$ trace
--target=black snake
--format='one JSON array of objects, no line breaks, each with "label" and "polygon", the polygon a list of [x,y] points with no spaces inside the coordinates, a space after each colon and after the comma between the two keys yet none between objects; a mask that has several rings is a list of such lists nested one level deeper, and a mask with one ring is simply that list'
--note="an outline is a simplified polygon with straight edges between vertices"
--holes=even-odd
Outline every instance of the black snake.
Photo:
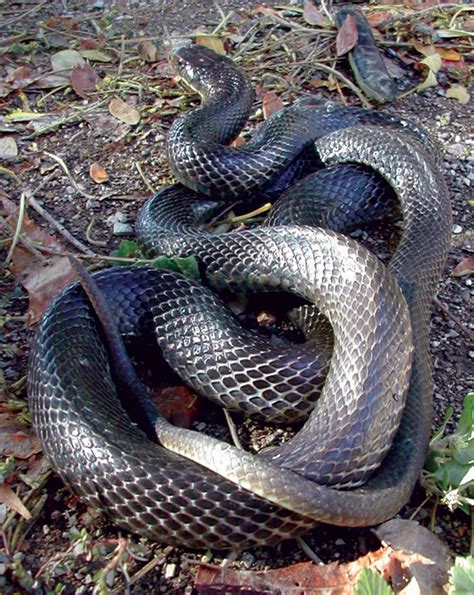
[{"label": "black snake", "polygon": [[[251,332],[244,332],[210,289],[173,273],[145,268],[108,270],[93,276],[109,303],[120,332],[128,343],[140,341],[151,349],[157,339],[163,357],[195,388],[228,407],[273,419],[279,411],[288,421],[311,415],[293,439],[257,457],[210,437],[172,427],[162,419],[156,425],[160,445],[152,441],[136,423],[136,413],[121,400],[94,312],[78,284],[66,289],[49,308],[39,326],[31,353],[28,386],[33,422],[44,449],[61,477],[90,503],[108,512],[118,525],[160,541],[185,544],[190,547],[244,548],[297,535],[319,521],[348,526],[370,525],[392,517],[408,499],[424,462],[430,432],[432,387],[428,340],[429,305],[447,254],[451,230],[449,196],[428,136],[419,128],[375,112],[312,101],[301,102],[276,114],[244,148],[225,147],[247,119],[253,96],[245,77],[229,60],[200,47],[177,51],[178,66],[187,78],[200,81],[205,105],[175,123],[167,145],[175,176],[192,190],[176,185],[162,191],[145,206],[138,220],[138,234],[148,252],[197,257],[203,277],[216,288],[291,292],[316,305],[334,329],[331,363],[315,364],[317,330],[308,331],[307,344],[271,344]],[[399,200],[404,220],[403,236],[387,269],[364,248],[332,231],[307,227],[299,206],[277,208],[272,216],[277,226],[213,236],[194,230],[196,190],[209,194],[212,199],[271,196],[287,187],[291,180],[325,163],[331,173],[314,173],[315,179],[347,174],[347,166],[374,186],[391,186]],[[333,219],[336,229],[363,216],[366,209],[360,202],[353,217],[343,191]],[[313,388],[321,384],[321,366],[330,365],[326,382],[315,405]],[[152,216],[158,211],[175,226],[165,230]],[[299,225],[281,226],[280,217],[293,213]],[[308,196],[303,181],[300,195]]]}]

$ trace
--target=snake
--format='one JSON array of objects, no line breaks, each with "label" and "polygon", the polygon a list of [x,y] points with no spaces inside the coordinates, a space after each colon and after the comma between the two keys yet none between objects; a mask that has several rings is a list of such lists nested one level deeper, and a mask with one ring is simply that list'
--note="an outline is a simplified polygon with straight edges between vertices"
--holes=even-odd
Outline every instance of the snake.
[{"label": "snake", "polygon": [[[309,97],[272,115],[244,147],[228,146],[247,120],[254,96],[248,78],[230,59],[198,45],[175,50],[175,67],[203,95],[202,105],[175,121],[167,139],[167,153],[177,183],[161,190],[140,210],[136,232],[147,253],[196,258],[203,283],[176,273],[147,267],[119,267],[93,274],[93,280],[107,303],[123,341],[132,354],[139,344],[160,365],[168,365],[192,387],[225,407],[274,422],[280,417],[301,427],[291,439],[254,455],[209,435],[173,426],[156,413],[151,433],[137,403],[123,390],[96,312],[78,282],[68,287],[54,300],[41,319],[31,348],[27,389],[33,424],[47,456],[62,480],[91,505],[107,513],[119,527],[157,541],[194,548],[242,549],[295,537],[322,522],[347,527],[371,526],[393,517],[409,499],[426,457],[431,425],[432,378],[428,342],[429,307],[449,249],[451,221],[449,196],[433,141],[421,127],[377,111],[339,106]],[[306,341],[271,340],[242,327],[215,291],[290,292],[305,301],[298,315]],[[237,198],[244,204],[284,192],[263,227],[210,235],[194,226],[204,210]],[[380,218],[397,203],[404,219],[401,238],[388,266],[341,231],[371,212]],[[317,188],[333,188],[347,176],[328,215],[303,208]],[[351,212],[348,196],[353,185],[367,189]],[[315,317],[332,328],[332,338],[324,343]],[[387,197],[382,206],[369,199],[378,188]]]}]

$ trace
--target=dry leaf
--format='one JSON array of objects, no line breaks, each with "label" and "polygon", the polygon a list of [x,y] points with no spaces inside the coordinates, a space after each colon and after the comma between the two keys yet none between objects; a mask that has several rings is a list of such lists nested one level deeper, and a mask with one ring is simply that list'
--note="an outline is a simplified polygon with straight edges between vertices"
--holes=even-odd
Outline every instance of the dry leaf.
[{"label": "dry leaf", "polygon": [[420,53],[425,56],[429,56],[437,53],[436,48],[432,45],[427,45],[416,42],[411,42],[413,43],[413,47]]},{"label": "dry leaf", "polygon": [[14,415],[10,413],[0,413],[0,454],[5,457],[12,455],[20,459],[28,459],[33,455],[42,451],[41,446],[37,437],[32,433],[31,428],[19,423]]},{"label": "dry leaf", "polygon": [[352,14],[348,14],[341,25],[337,34],[336,41],[336,46],[337,56],[341,56],[347,53],[354,48],[358,41],[357,20]]},{"label": "dry leaf", "polygon": [[134,107],[119,98],[113,98],[109,104],[109,112],[115,117],[120,120],[130,125],[136,125],[140,120],[141,116],[139,111]]},{"label": "dry leaf", "polygon": [[210,49],[219,54],[226,55],[226,53],[223,40],[220,36],[216,35],[196,35],[195,40],[196,44],[204,46]]},{"label": "dry leaf", "polygon": [[311,25],[326,25],[326,19],[320,11],[312,2],[307,2],[304,5],[303,18],[305,22]]},{"label": "dry leaf", "polygon": [[317,565],[311,562],[296,564],[288,567],[262,571],[240,571],[200,563],[194,586],[198,593],[222,592],[293,593],[331,593],[331,595],[352,595],[361,570],[367,568],[379,573],[387,580],[392,582],[396,592],[403,590],[404,595],[423,593],[435,595],[442,593],[441,589],[447,582],[447,570],[451,565],[447,547],[432,533],[414,521],[394,520],[380,526],[377,530],[379,537],[390,544],[366,555],[353,562],[343,564],[333,563],[326,565]]},{"label": "dry leaf", "polygon": [[462,104],[468,104],[470,100],[470,95],[466,87],[460,84],[454,84],[446,90],[446,98],[452,98],[456,99]]},{"label": "dry leaf", "polygon": [[109,178],[107,171],[103,167],[97,163],[93,163],[90,167],[89,174],[93,181],[99,184],[106,182]]},{"label": "dry leaf", "polygon": [[252,13],[255,14],[261,14],[266,16],[271,15],[279,15],[280,13],[279,11],[274,8],[268,7],[261,5],[257,5],[252,8]]},{"label": "dry leaf", "polygon": [[[33,254],[21,245],[17,245],[13,254],[11,269],[13,275],[28,291],[29,299],[28,321],[30,325],[38,321],[40,317],[51,301],[63,287],[75,279],[75,274],[67,258],[54,255],[42,258]],[[27,240],[47,247],[56,252],[67,252],[66,247],[53,235],[43,228],[35,224],[26,214],[23,219],[22,232]],[[17,205],[6,198],[1,198],[0,202],[2,213],[14,231],[16,226],[18,209]]]},{"label": "dry leaf", "polygon": [[96,89],[97,74],[94,68],[88,65],[84,66],[74,68],[71,74],[71,84],[76,93],[81,97],[86,98],[86,91],[91,91]]},{"label": "dry leaf", "polygon": [[245,142],[245,138],[241,135],[238,135],[229,145],[229,146],[234,147],[239,147],[244,145],[246,141]]},{"label": "dry leaf", "polygon": [[438,54],[443,58],[443,60],[453,61],[457,62],[462,60],[462,56],[461,55],[457,50],[453,49],[447,49],[439,47],[434,48]]},{"label": "dry leaf", "polygon": [[184,428],[190,428],[192,424],[196,419],[198,413],[204,402],[203,399],[184,386],[176,386],[157,390],[152,392],[152,396],[159,410],[166,419],[176,426]]},{"label": "dry leaf", "polygon": [[[393,554],[401,563],[403,570],[403,586],[407,580],[411,588],[405,593],[428,593],[432,595],[445,594],[444,587],[448,581],[448,571],[452,564],[448,547],[433,533],[415,521],[400,519],[393,519],[378,527],[375,532],[381,541],[387,543],[394,552]],[[396,581],[392,575],[392,582],[397,592],[402,588],[407,589]]]},{"label": "dry leaf", "polygon": [[466,257],[460,262],[457,264],[452,273],[453,276],[460,276],[469,275],[474,273],[474,253]]},{"label": "dry leaf", "polygon": [[112,56],[102,51],[95,49],[84,49],[79,52],[85,58],[92,61],[107,63],[113,60]]},{"label": "dry leaf", "polygon": [[436,86],[438,83],[436,76],[430,68],[426,77],[424,81],[417,86],[417,91],[421,91],[432,86]]},{"label": "dry leaf", "polygon": [[7,507],[21,515],[21,516],[27,520],[31,520],[31,515],[27,508],[21,501],[15,492],[7,485],[3,484],[4,485],[0,485],[0,502],[4,503]]},{"label": "dry leaf", "polygon": [[365,14],[366,19],[372,27],[377,27],[383,24],[389,23],[392,17],[391,12],[385,11],[374,12],[369,14]]},{"label": "dry leaf", "polygon": [[55,73],[69,74],[72,70],[74,68],[78,66],[84,66],[86,63],[83,57],[78,51],[74,50],[66,49],[68,50],[62,50],[56,53],[51,56],[51,60],[52,68]]},{"label": "dry leaf", "polygon": [[156,62],[158,59],[158,49],[151,41],[145,40],[147,41],[140,42],[138,46],[138,54],[145,62],[152,63]]},{"label": "dry leaf", "polygon": [[284,107],[282,102],[280,98],[272,91],[267,91],[263,97],[263,114],[265,119],[268,119],[270,115]]}]

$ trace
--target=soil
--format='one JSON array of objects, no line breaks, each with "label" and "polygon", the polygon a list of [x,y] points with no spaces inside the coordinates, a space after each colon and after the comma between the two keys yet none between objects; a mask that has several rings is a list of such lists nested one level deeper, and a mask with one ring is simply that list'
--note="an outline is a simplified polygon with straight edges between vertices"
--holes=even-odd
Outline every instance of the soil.
[{"label": "soil", "polygon": [[[226,559],[236,568],[257,569],[285,566],[308,558],[295,541],[289,541],[272,548],[262,548],[237,554],[196,552],[152,543],[117,530],[108,519],[83,505],[51,472],[43,482],[40,454],[25,460],[17,459],[8,479],[33,514],[31,522],[12,518],[1,504],[4,550],[0,555],[0,588],[8,592],[49,592],[78,593],[123,591],[131,575],[130,593],[192,593],[196,562],[203,560],[217,565]],[[170,72],[154,70],[153,64],[140,63],[136,78],[123,62],[126,85],[113,88],[121,97],[143,109],[158,106],[134,129],[111,118],[106,105],[37,137],[27,124],[13,133],[19,148],[19,157],[5,165],[22,177],[32,192],[48,177],[53,163],[44,152],[60,156],[67,164],[72,178],[91,196],[84,196],[61,169],[35,195],[47,211],[75,237],[95,252],[109,256],[122,239],[113,233],[114,221],[131,222],[151,193],[135,165],[139,163],[149,185],[157,188],[171,179],[165,155],[164,138],[171,123],[180,111],[195,105],[196,99],[177,90],[174,102],[170,94],[160,96],[167,106],[166,114],[159,114],[160,98],[151,87],[164,79],[172,91]],[[467,315],[472,304],[472,277],[451,275],[455,266],[474,250],[472,239],[472,213],[468,205],[474,183],[474,137],[467,134],[472,129],[472,103],[465,105],[446,97],[443,77],[438,85],[384,108],[425,125],[440,143],[453,206],[453,246],[440,284],[431,322],[431,343],[434,365],[434,428],[439,427],[449,404],[455,411],[448,428],[453,429],[467,392],[473,390],[472,367],[474,356],[472,319]],[[103,30],[108,38],[123,39],[122,52],[126,58],[141,38],[150,38],[159,46],[171,36],[175,42],[198,27],[209,32],[223,19],[215,3],[208,1],[161,2],[151,6],[149,2],[118,0],[91,3],[88,12],[81,1],[45,2],[12,1],[2,7],[2,39],[23,35],[19,43],[28,44],[40,38],[40,22],[50,45],[0,56],[0,66],[26,64],[47,71],[51,55],[79,36],[99,39]],[[34,330],[27,325],[28,295],[7,267],[2,271],[0,309],[3,328],[0,379],[6,390],[3,402],[14,412],[23,412],[26,395],[24,383],[29,346]],[[425,501],[425,491],[419,487],[400,515],[432,527],[453,553],[465,555],[469,549],[469,529],[466,515],[460,512],[451,513],[443,506],[433,512],[434,500]],[[323,562],[352,560],[380,544],[370,529],[352,530],[322,526],[309,533],[305,539]],[[67,107],[83,110],[91,103],[66,90],[53,92],[45,98],[46,90],[27,91],[2,98],[1,114],[9,113],[14,108],[47,112],[54,117]],[[226,14],[232,9],[239,13],[235,20],[249,18],[253,2],[220,0],[219,7]],[[19,193],[12,176],[0,176],[0,193],[18,203]],[[98,186],[89,177],[89,167],[95,161],[106,169],[110,181]],[[94,64],[103,78],[117,73],[117,64]],[[18,479],[23,472],[38,482],[33,489]],[[29,214],[45,229],[52,228],[30,209]],[[278,1],[261,3],[267,6],[282,4]],[[10,245],[3,243],[5,256]]]}]

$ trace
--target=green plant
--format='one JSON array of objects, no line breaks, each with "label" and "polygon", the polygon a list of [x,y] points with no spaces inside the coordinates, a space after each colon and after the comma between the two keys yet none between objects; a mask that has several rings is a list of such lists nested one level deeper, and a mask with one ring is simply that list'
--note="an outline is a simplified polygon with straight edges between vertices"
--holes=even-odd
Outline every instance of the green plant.
[{"label": "green plant", "polygon": [[[434,493],[442,504],[447,505],[451,511],[458,508],[470,516],[474,527],[474,393],[470,392],[465,398],[462,411],[455,432],[445,435],[446,427],[453,414],[453,408],[449,407],[441,426],[432,438],[423,476],[424,484],[428,491]],[[471,531],[471,553],[473,553],[474,543]]]}]

